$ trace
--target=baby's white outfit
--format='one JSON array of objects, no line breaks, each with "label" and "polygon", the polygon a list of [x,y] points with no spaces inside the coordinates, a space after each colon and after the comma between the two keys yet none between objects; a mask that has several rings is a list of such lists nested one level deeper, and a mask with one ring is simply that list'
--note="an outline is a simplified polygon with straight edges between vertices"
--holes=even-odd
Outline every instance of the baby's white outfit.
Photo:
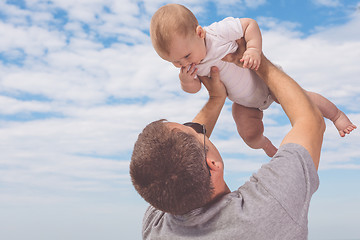
[{"label": "baby's white outfit", "polygon": [[255,108],[262,110],[267,109],[273,101],[269,89],[262,79],[258,77],[256,73],[251,70],[240,67],[232,63],[227,62],[220,60],[229,53],[235,52],[238,46],[236,40],[243,37],[243,30],[239,19],[229,17],[219,22],[216,22],[207,27],[204,27],[206,34],[205,40],[207,52],[206,56],[197,67],[198,68],[197,75],[202,76],[209,76],[211,67],[216,65],[220,71],[220,78],[226,87],[229,99],[243,106]]}]

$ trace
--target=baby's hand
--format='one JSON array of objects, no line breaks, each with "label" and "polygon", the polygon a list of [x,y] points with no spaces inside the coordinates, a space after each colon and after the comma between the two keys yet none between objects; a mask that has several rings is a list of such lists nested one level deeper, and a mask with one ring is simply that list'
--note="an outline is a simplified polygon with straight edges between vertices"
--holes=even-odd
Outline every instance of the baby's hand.
[{"label": "baby's hand", "polygon": [[189,66],[183,67],[181,67],[179,76],[180,80],[184,83],[189,83],[193,81],[196,76],[197,68],[195,68],[195,64],[191,64],[189,68]]},{"label": "baby's hand", "polygon": [[197,77],[196,73],[198,69],[196,67],[195,69],[195,64],[191,64],[190,66],[182,67],[181,68],[179,75],[179,76],[181,83],[182,89],[186,92],[191,93],[195,93],[199,91],[201,87],[201,85],[200,81]]},{"label": "baby's hand", "polygon": [[243,62],[243,67],[255,70],[258,70],[261,60],[261,51],[258,50],[254,48],[248,48],[244,53],[242,59],[239,61]]}]

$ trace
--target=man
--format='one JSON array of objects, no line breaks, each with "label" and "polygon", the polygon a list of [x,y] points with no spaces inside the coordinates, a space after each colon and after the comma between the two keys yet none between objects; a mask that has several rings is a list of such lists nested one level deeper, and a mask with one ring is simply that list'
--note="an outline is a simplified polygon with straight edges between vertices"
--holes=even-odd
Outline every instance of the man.
[{"label": "man", "polygon": [[[278,100],[291,122],[292,128],[284,138],[276,155],[255,174],[245,184],[232,193],[224,181],[224,164],[219,152],[209,139],[226,98],[226,91],[219,79],[218,69],[212,67],[211,78],[200,78],[209,92],[209,100],[192,122],[184,125],[160,120],[150,124],[143,130],[135,144],[130,167],[130,172],[134,186],[141,196],[151,204],[145,214],[143,222],[143,239],[308,239],[307,217],[311,196],[317,190],[319,182],[317,173],[323,136],[325,125],[321,114],[308,98],[302,89],[297,83],[262,56],[262,63],[257,73],[265,82]],[[239,64],[240,55],[231,55],[226,60]]]}]

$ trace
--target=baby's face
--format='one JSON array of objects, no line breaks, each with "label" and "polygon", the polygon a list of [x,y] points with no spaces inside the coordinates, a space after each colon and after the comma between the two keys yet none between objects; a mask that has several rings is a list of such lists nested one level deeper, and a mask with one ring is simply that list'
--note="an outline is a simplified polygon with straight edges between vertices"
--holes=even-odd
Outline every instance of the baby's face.
[{"label": "baby's face", "polygon": [[173,63],[175,67],[187,67],[193,64],[197,65],[204,59],[206,55],[206,51],[205,40],[204,38],[197,35],[194,35],[186,37],[177,37],[175,36],[170,46],[170,54],[163,58],[168,61]]}]

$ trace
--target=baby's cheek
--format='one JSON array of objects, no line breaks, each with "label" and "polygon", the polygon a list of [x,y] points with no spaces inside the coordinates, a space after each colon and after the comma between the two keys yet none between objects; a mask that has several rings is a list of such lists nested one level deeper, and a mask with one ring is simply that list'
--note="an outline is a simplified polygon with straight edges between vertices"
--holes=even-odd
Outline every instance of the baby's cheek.
[{"label": "baby's cheek", "polygon": [[171,63],[177,68],[181,68],[181,65],[176,63]]}]

